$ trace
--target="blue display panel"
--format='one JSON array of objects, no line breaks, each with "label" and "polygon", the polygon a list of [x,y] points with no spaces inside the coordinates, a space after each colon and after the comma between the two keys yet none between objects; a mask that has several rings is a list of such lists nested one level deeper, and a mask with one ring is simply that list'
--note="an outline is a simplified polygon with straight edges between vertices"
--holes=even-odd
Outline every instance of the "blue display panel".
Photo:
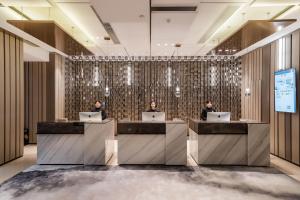
[{"label": "blue display panel", "polygon": [[278,71],[275,72],[275,111],[280,112],[284,112],[295,113],[296,111],[296,72],[294,68],[290,68],[290,69]]}]

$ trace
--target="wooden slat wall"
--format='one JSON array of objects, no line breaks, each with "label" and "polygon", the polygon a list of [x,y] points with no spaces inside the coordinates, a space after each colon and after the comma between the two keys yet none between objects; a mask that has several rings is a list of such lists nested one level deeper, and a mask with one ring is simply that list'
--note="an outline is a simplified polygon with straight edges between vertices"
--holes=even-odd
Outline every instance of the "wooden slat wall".
[{"label": "wooden slat wall", "polygon": [[[270,54],[271,49],[269,45],[264,48],[260,48],[242,57],[242,80],[241,105],[242,119],[248,119],[260,121],[269,122],[269,107],[264,103],[269,99],[265,97],[268,96],[270,84],[269,83],[270,63],[268,58]],[[245,95],[246,88],[250,88],[250,95]]]},{"label": "wooden slat wall", "polygon": [[[300,165],[300,129],[299,125],[300,121],[300,100],[299,96],[300,92],[300,78],[299,74],[300,64],[300,31],[298,30],[291,34],[286,36],[281,39],[271,43],[271,44],[256,50],[242,57],[243,84],[242,82],[243,91],[249,82],[248,78],[254,76],[251,73],[253,63],[258,62],[257,60],[262,59],[263,67],[261,90],[264,92],[267,82],[263,84],[264,80],[269,80],[269,93],[262,92],[263,96],[259,104],[263,105],[269,105],[270,137],[270,152],[275,155],[287,160],[288,161]],[[274,72],[280,69],[290,68],[291,67],[295,68],[297,72],[297,112],[292,114],[290,113],[285,113],[275,112],[274,95]],[[259,119],[260,118],[255,118],[251,110],[254,109],[260,110],[256,107],[253,107],[253,104],[248,103],[242,92],[242,113],[243,118]],[[259,58],[256,52],[258,52],[263,50],[263,57]],[[268,64],[269,63],[270,72],[268,73],[264,72],[265,68]],[[279,54],[282,54],[282,63],[279,63]],[[261,113],[261,117],[267,119],[268,116],[263,117],[264,112],[262,108]],[[256,93],[251,91],[251,95],[260,95]],[[278,50],[281,45],[284,51]],[[257,68],[260,68],[260,65],[253,65]],[[249,98],[253,99],[257,99],[257,96]],[[282,42],[282,44],[278,43]]]},{"label": "wooden slat wall", "polygon": [[1,29],[0,30],[0,165],[10,161],[23,155],[24,129],[23,121],[24,121],[24,82],[23,75],[24,77],[23,52],[23,40]]},{"label": "wooden slat wall", "polygon": [[46,76],[42,76],[46,70],[47,64],[46,62],[24,62],[26,74],[25,72],[25,83],[26,83],[25,87],[26,96],[29,97],[25,99],[25,109],[26,113],[25,122],[25,128],[29,128],[29,143],[36,143],[36,139],[37,123],[39,121],[45,121],[46,119],[45,115],[46,111],[45,107],[46,105],[46,99],[44,95],[44,91],[46,91],[46,83],[45,85]]},{"label": "wooden slat wall", "polygon": [[55,54],[55,117],[56,119],[65,117],[64,116],[65,96],[65,58],[57,54]]},{"label": "wooden slat wall", "polygon": [[25,62],[25,97],[26,95],[25,104],[25,128],[29,128],[29,143],[36,143],[37,122],[42,121],[49,121],[64,117],[64,101],[65,97],[64,92],[64,59],[62,56],[55,54],[50,54],[50,62]]}]

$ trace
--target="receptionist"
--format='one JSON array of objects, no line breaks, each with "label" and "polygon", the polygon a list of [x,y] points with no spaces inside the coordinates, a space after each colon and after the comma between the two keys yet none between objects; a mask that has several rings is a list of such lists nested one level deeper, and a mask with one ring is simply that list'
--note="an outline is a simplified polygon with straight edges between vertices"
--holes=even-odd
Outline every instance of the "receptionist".
[{"label": "receptionist", "polygon": [[151,101],[150,104],[150,109],[147,110],[147,112],[160,112],[157,107],[157,105],[155,101]]},{"label": "receptionist", "polygon": [[202,120],[206,120],[207,118],[207,113],[210,112],[216,112],[216,110],[214,109],[211,101],[206,101],[206,105],[204,109],[203,108],[201,114],[201,118]]},{"label": "receptionist", "polygon": [[93,112],[100,112],[101,110],[102,120],[103,120],[107,118],[107,115],[104,108],[102,108],[102,102],[98,100],[96,101],[95,102],[94,108],[90,111]]}]

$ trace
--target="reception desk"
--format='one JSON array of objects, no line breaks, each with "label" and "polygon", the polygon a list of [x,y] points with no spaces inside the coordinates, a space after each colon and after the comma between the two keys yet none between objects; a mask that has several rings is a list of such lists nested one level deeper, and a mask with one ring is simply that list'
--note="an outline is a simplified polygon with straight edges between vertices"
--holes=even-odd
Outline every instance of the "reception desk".
[{"label": "reception desk", "polygon": [[264,123],[232,121],[227,123],[225,122],[208,122],[192,119],[189,122],[190,149],[192,158],[199,164],[204,165],[237,165],[260,166],[269,166],[270,160],[270,150],[269,124]]},{"label": "reception desk", "polygon": [[117,123],[118,153],[118,164],[154,164],[177,165],[186,165],[187,161],[187,133],[188,129],[187,124],[183,121],[152,122],[132,121],[120,121]]},{"label": "reception desk", "polygon": [[105,165],[112,156],[114,151],[114,119],[107,119],[101,122],[81,122],[77,121],[63,122],[42,122],[38,123],[37,136],[37,164],[73,164],[96,165]]}]

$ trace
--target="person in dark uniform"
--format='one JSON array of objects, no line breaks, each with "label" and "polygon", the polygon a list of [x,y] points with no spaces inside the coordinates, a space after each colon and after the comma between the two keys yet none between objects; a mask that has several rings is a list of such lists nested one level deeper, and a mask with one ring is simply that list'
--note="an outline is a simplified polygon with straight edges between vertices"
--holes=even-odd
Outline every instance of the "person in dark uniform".
[{"label": "person in dark uniform", "polygon": [[158,109],[155,101],[151,101],[150,104],[150,109],[147,110],[147,112],[160,112],[159,109]]},{"label": "person in dark uniform", "polygon": [[207,117],[207,113],[210,112],[216,112],[216,110],[214,109],[211,101],[206,101],[206,106],[203,110],[202,108],[201,117],[201,119],[206,121]]},{"label": "person in dark uniform", "polygon": [[93,109],[92,108],[91,112],[100,112],[101,110],[102,120],[103,120],[107,118],[107,113],[106,115],[105,109],[102,108],[102,102],[98,100],[96,102],[95,100],[95,105]]}]

